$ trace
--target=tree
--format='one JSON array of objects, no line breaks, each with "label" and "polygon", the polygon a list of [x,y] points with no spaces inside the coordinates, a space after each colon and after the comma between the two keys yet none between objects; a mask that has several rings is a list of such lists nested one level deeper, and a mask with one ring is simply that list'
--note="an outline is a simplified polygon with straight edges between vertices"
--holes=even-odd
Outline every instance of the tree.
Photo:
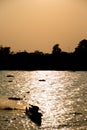
[{"label": "tree", "polygon": [[10,51],[10,47],[4,47],[0,46],[0,54],[6,56],[10,54],[11,52]]},{"label": "tree", "polygon": [[85,39],[81,41],[80,41],[78,45],[75,49],[75,53],[82,54],[83,54],[87,53],[87,40]]},{"label": "tree", "polygon": [[55,44],[53,47],[52,54],[57,55],[61,53],[61,49],[59,48],[59,44]]},{"label": "tree", "polygon": [[43,55],[44,53],[37,50],[33,53],[36,55]]}]

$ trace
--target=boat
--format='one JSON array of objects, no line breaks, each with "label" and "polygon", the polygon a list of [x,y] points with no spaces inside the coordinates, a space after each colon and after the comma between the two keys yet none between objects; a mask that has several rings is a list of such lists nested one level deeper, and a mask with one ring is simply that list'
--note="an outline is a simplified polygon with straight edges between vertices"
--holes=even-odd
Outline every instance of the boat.
[{"label": "boat", "polygon": [[30,120],[32,121],[38,125],[41,125],[42,115],[43,114],[39,112],[39,108],[40,107],[36,106],[31,105],[28,109],[26,106],[26,116],[27,114],[28,118],[32,119]]}]

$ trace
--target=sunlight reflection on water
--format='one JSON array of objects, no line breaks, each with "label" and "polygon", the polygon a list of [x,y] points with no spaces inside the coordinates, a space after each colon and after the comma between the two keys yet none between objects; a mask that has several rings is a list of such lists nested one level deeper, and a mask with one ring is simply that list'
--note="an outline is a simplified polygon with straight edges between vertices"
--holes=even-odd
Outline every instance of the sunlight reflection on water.
[{"label": "sunlight reflection on water", "polygon": [[[0,98],[4,93],[5,97],[8,97],[15,96],[23,98],[22,103],[22,104],[26,104],[26,107],[29,104],[36,105],[40,107],[40,111],[41,111],[43,115],[42,122],[41,126],[39,127],[29,120],[26,116],[24,112],[25,111],[22,111],[18,113],[18,111],[14,113],[14,112],[9,115],[8,114],[10,113],[5,112],[4,115],[4,119],[6,114],[8,117],[8,122],[11,119],[11,124],[8,129],[4,128],[4,130],[11,130],[9,129],[15,130],[20,128],[23,130],[36,130],[41,129],[52,130],[57,129],[66,130],[70,130],[77,129],[75,130],[85,129],[87,125],[86,123],[87,121],[87,80],[86,82],[87,73],[85,72],[78,72],[58,71],[9,71],[3,71],[1,72],[0,73],[0,79],[2,79],[0,85],[0,92],[1,90]],[[12,80],[12,82],[8,82],[8,76],[7,78],[6,75],[7,75],[10,74],[14,75],[14,77],[10,77],[9,80]],[[0,126],[6,122],[0,120]],[[15,120],[12,120],[13,116]]]}]

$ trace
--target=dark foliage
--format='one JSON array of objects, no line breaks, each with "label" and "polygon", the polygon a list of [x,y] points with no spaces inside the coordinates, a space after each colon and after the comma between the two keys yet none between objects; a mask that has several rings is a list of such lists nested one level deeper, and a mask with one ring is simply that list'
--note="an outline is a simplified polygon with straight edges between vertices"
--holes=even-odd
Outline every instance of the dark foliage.
[{"label": "dark foliage", "polygon": [[85,39],[81,41],[80,41],[78,45],[75,49],[75,51],[71,53],[65,52],[64,52],[59,48],[59,44],[55,44],[52,49],[52,53],[50,54],[37,51],[30,53],[25,51],[23,52],[12,53],[10,50],[10,47],[0,47],[0,70],[74,70],[87,70],[87,58],[86,60],[87,54],[87,40]]}]

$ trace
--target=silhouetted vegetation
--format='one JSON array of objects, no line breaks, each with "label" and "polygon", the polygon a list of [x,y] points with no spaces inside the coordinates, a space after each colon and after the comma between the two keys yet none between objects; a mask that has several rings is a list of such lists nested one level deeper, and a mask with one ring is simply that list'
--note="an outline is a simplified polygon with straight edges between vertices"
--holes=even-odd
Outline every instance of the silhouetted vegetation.
[{"label": "silhouetted vegetation", "polygon": [[63,52],[59,46],[59,44],[55,44],[52,49],[52,53],[51,54],[47,53],[45,53],[38,51],[32,52],[30,53],[25,51],[23,52],[19,52],[15,53],[11,52],[10,47],[6,47],[0,46],[0,70],[74,70],[87,70],[87,58],[86,60],[87,54],[87,40],[85,39],[81,41],[80,41],[78,45],[75,49],[74,52]]}]

